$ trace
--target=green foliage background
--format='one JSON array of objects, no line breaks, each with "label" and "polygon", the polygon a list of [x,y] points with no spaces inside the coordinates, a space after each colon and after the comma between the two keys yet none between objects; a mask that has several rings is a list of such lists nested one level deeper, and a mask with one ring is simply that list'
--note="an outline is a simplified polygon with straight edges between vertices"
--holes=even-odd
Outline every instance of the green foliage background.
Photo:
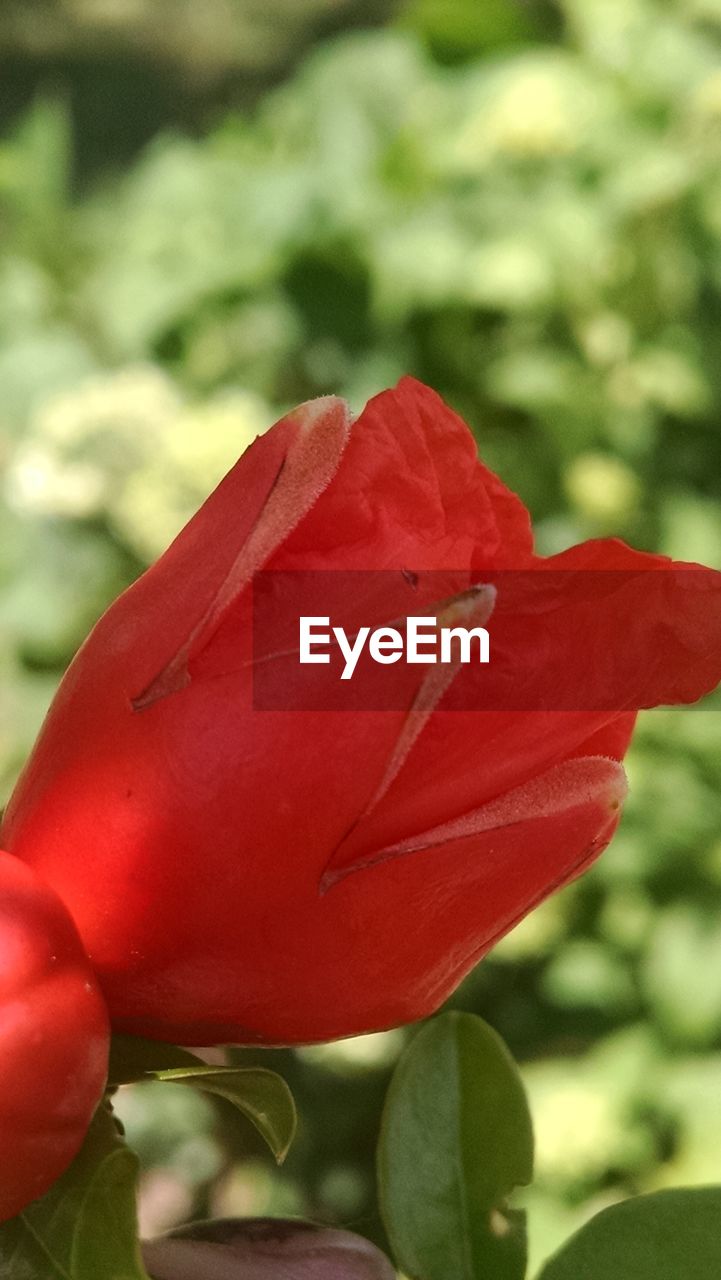
[{"label": "green foliage background", "polygon": [[[64,665],[103,606],[162,548],[250,439],[296,401],[333,390],[355,406],[408,370],[437,387],[474,425],[484,457],[529,503],[544,552],[611,531],[646,547],[721,567],[721,0],[427,0],[369,5],[238,0],[194,6],[179,0],[117,6],[29,0],[5,5],[0,21],[0,62],[7,88],[0,145],[0,803],[6,798]],[[484,1013],[523,1062],[538,1135],[538,1182],[530,1194],[532,1254],[537,1262],[590,1213],[630,1192],[721,1179],[721,724],[718,711],[658,712],[645,716],[630,759],[631,798],[620,834],[594,871],[522,923],[466,983],[453,1004]],[[302,1107],[301,1136],[281,1175],[273,1171],[250,1136],[240,1145],[219,1131],[203,1100],[159,1085],[127,1092],[122,1104],[129,1135],[144,1156],[143,1222],[152,1231],[195,1213],[302,1212],[382,1238],[374,1207],[372,1156],[382,1095],[405,1032],[261,1059],[286,1073]]]}]

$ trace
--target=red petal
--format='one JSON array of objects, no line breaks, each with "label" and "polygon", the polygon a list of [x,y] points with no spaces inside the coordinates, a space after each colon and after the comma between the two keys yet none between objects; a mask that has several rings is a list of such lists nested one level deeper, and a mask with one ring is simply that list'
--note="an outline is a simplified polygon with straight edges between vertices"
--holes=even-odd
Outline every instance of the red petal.
[{"label": "red petal", "polygon": [[619,810],[628,789],[624,771],[619,762],[600,757],[576,756],[477,808],[427,830],[405,838],[394,844],[350,862],[348,846],[344,843],[330,861],[322,882],[322,889],[327,889],[349,874],[398,858],[452,844],[508,827],[557,815],[573,809],[608,801],[609,811]]},{"label": "red petal", "polygon": [[714,689],[721,679],[721,573],[693,563],[675,562],[667,558],[635,551],[619,540],[594,540],[542,561],[538,567],[558,580],[577,576],[580,588],[577,601],[569,590],[568,608],[559,612],[555,626],[547,630],[545,639],[557,666],[576,664],[578,688],[582,695],[592,695],[591,680],[600,687],[598,673],[602,673],[606,705],[638,709],[695,702]]},{"label": "red petal", "polygon": [[[658,705],[693,702],[715,687],[721,677],[721,573],[636,552],[616,541],[590,543],[538,564],[539,571],[488,575],[498,592],[490,624],[491,660],[488,668],[462,670],[416,742],[380,804],[354,836],[367,852],[475,807],[564,758],[584,752],[584,741],[599,732],[625,742],[636,709]],[[551,570],[550,586],[561,577],[568,585],[559,596],[559,605],[542,618],[537,631],[533,595]],[[520,688],[517,702],[493,701],[501,675],[511,696]],[[550,710],[539,710],[539,694],[548,693]],[[524,710],[524,678],[529,682],[528,704]],[[508,592],[517,593],[517,606],[508,604]],[[523,614],[526,595],[532,606]]]},{"label": "red petal", "polygon": [[[243,1039],[280,1043],[321,1040],[397,1025],[432,1013],[494,942],[534,906],[593,860],[608,842],[618,821],[624,784],[622,767],[612,762],[595,760],[565,764],[508,798],[487,816],[496,825],[416,852],[389,857],[343,877],[320,897],[309,894],[287,900],[285,910],[259,918],[245,917],[237,935],[232,971],[239,976],[231,988],[221,950],[209,976],[204,1009],[191,1025],[197,1041],[208,1043],[237,1036],[240,1022]],[[164,1005],[167,1035],[183,1036],[182,999]],[[131,1015],[122,1025],[142,1035],[152,1028]]]},{"label": "red petal", "polygon": [[[196,620],[166,664],[147,686],[137,690],[132,702],[137,710],[185,686],[188,680],[188,666],[214,634],[227,611],[260,568],[297,525],[331,481],[347,442],[350,422],[346,403],[332,396],[302,404],[259,441],[242,458],[146,577],[155,611],[166,592],[157,590],[159,579],[173,588],[172,599],[167,601],[172,616],[185,610],[184,627],[190,618]],[[136,608],[142,605],[140,589],[134,601]]]},{"label": "red petal", "polygon": [[352,428],[350,443],[335,478],[324,494],[323,502],[309,514],[268,567],[275,569],[462,569],[479,564],[526,564],[532,552],[530,517],[520,500],[478,459],[475,442],[466,424],[429,388],[411,378],[403,378],[397,387],[372,398]]}]

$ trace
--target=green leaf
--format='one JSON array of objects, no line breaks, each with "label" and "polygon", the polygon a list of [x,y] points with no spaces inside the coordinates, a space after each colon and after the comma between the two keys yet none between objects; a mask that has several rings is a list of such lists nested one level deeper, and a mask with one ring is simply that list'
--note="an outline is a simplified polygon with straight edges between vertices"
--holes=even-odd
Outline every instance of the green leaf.
[{"label": "green leaf", "polygon": [[292,1095],[285,1081],[275,1073],[263,1068],[243,1068],[206,1065],[192,1053],[171,1045],[125,1036],[116,1036],[112,1042],[109,1080],[113,1085],[153,1080],[189,1086],[229,1102],[249,1120],[265,1140],[279,1164],[283,1162],[294,1137],[297,1124],[297,1115]]},{"label": "green leaf", "polygon": [[533,1166],[533,1136],[529,1109],[518,1071],[503,1041],[483,1020],[471,1014],[452,1012],[429,1022],[415,1037],[396,1070],[385,1105],[378,1155],[381,1210],[399,1267],[413,1280],[522,1280],[526,1266],[525,1215],[506,1208],[506,1198],[516,1186],[531,1181]]},{"label": "green leaf", "polygon": [[157,1072],[154,1078],[172,1083],[189,1085],[197,1089],[228,1101],[250,1121],[268,1144],[278,1163],[284,1161],[295,1134],[297,1117],[292,1095],[285,1081],[278,1075],[266,1069],[219,1067],[201,1065],[193,1068],[183,1067]]},{"label": "green leaf", "polygon": [[30,1205],[19,1217],[0,1226],[0,1280],[149,1280],[140,1256],[137,1228],[135,1190],[138,1161],[121,1138],[110,1110],[102,1105],[96,1113],[81,1151],[71,1166],[44,1197]]},{"label": "green leaf", "polygon": [[539,1280],[691,1280],[717,1280],[721,1273],[721,1186],[666,1190],[629,1199],[598,1214],[570,1239],[542,1270]]}]

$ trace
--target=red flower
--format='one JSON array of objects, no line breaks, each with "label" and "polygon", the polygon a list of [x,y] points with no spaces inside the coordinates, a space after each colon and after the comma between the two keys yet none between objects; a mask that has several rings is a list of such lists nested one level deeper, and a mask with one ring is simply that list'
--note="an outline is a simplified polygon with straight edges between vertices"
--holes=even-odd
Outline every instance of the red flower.
[{"label": "red flower", "polygon": [[64,1171],[79,1150],[106,1083],[109,1035],[107,1013],[72,921],[57,896],[17,859],[0,853],[0,1139],[4,1157],[0,1163],[0,1222],[12,1218],[47,1190]]},{"label": "red flower", "polygon": [[[519,500],[480,463],[467,428],[431,390],[409,379],[374,399],[352,426],[344,402],[330,398],[299,407],[251,447],[161,559],[108,610],[74,659],[6,815],[3,845],[33,865],[70,907],[119,1029],[184,1043],[313,1041],[397,1024],[432,1012],[490,946],[535,904],[578,873],[606,846],[617,824],[626,787],[622,760],[639,706],[697,699],[721,678],[721,574],[673,572],[669,561],[639,554],[614,541],[589,543],[545,562],[534,556],[528,515]],[[560,570],[571,582],[562,608],[549,614],[548,662],[578,677],[602,668],[611,701],[475,712],[461,709],[469,672],[425,673],[406,706],[385,710],[254,710],[251,579],[258,569],[372,571],[374,582],[398,583],[398,602],[426,570],[474,584],[509,570]],[[496,599],[500,653],[529,640],[504,604],[503,584]],[[600,599],[587,596],[588,570],[620,573]],[[277,654],[277,681],[290,680],[294,658]],[[374,590],[386,619],[395,616],[385,586]],[[652,590],[628,589],[640,574],[660,585]],[[486,619],[494,600],[480,592],[477,606]]]}]

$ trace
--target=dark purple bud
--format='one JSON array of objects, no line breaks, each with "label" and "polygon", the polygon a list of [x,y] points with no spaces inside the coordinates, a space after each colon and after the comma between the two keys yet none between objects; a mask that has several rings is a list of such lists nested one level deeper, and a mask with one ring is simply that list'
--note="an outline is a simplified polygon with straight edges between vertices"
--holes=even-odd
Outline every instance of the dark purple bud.
[{"label": "dark purple bud", "polygon": [[370,1242],[347,1231],[324,1228],[301,1220],[266,1219],[224,1220],[194,1224],[143,1244],[144,1263],[153,1280],[395,1280],[395,1271],[386,1257]]}]

